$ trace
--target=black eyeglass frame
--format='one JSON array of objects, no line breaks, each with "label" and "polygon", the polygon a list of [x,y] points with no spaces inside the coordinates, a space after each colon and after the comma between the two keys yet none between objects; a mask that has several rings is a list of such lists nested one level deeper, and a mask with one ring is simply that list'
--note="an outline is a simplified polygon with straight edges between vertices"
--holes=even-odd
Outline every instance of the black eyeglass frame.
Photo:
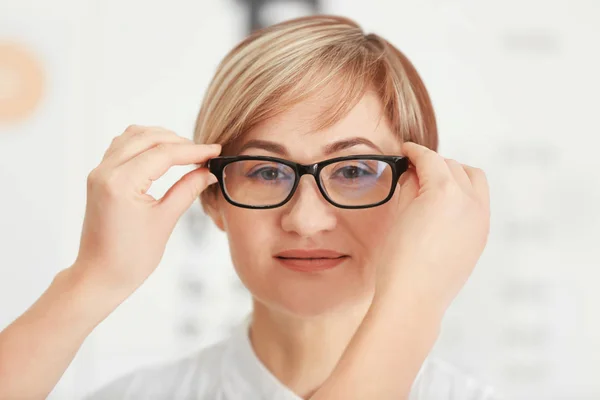
[{"label": "black eyeglass frame", "polygon": [[[339,208],[348,209],[361,209],[375,207],[383,204],[390,200],[394,193],[399,178],[409,167],[409,161],[407,157],[401,156],[375,155],[356,155],[333,158],[310,164],[302,164],[280,158],[267,156],[258,156],[243,155],[239,156],[222,156],[213,158],[208,161],[207,167],[212,174],[216,176],[223,195],[228,202],[233,205],[238,207],[250,209],[270,209],[280,207],[287,203],[293,196],[303,175],[312,175],[323,197],[331,204]],[[364,160],[366,159],[380,161],[387,163],[392,169],[393,176],[389,194],[385,199],[379,202],[367,205],[356,206],[342,205],[333,201],[322,186],[320,179],[320,173],[327,166],[337,162],[353,160]],[[223,172],[226,166],[234,162],[241,161],[250,160],[275,162],[283,164],[291,168],[295,173],[295,179],[294,184],[288,196],[282,201],[274,205],[260,206],[255,206],[239,203],[230,198],[225,188],[223,177]]]}]

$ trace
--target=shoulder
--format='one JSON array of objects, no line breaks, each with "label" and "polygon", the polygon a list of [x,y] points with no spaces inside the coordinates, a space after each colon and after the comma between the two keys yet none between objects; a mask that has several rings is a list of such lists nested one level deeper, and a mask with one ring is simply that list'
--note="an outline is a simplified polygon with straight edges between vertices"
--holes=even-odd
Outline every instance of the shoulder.
[{"label": "shoulder", "polygon": [[199,351],[190,356],[160,365],[143,368],[115,380],[89,395],[84,400],[123,400],[156,399],[184,400],[201,398],[220,399],[221,367],[224,354],[228,347],[228,341],[223,341]]},{"label": "shoulder", "polygon": [[490,386],[479,381],[473,376],[465,372],[445,361],[439,358],[431,357],[425,361],[413,385],[410,398],[409,400],[427,400],[432,399],[461,400],[497,400],[501,399],[500,395]]}]

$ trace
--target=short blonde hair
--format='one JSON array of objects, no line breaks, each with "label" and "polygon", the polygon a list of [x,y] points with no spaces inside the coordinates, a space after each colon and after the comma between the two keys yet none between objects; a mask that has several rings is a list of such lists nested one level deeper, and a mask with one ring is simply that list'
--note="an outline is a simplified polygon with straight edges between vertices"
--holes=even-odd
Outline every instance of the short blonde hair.
[{"label": "short blonde hair", "polygon": [[434,111],[427,91],[418,73],[406,56],[386,40],[375,34],[365,34],[357,23],[342,16],[316,15],[286,21],[254,32],[229,52],[220,64],[207,90],[196,122],[194,141],[198,143],[220,143],[225,153],[244,132],[315,94],[327,86],[335,85],[335,100],[315,118],[317,130],[330,126],[345,116],[368,89],[375,90],[380,96],[385,114],[392,130],[403,141],[413,141],[437,151],[438,137]]}]

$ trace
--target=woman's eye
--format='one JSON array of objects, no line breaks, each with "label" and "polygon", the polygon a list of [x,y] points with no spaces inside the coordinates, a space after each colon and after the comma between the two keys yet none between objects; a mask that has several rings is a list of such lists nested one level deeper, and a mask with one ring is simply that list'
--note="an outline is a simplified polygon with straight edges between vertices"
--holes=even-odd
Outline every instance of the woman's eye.
[{"label": "woman's eye", "polygon": [[361,176],[361,171],[359,168],[355,167],[350,167],[343,169],[342,173],[344,177],[349,179],[356,178],[360,176]]},{"label": "woman's eye", "polygon": [[286,179],[285,174],[280,170],[276,168],[270,167],[263,167],[250,172],[248,176],[252,178],[257,178],[269,181],[280,179]]},{"label": "woman's eye", "polygon": [[275,169],[264,169],[260,171],[260,175],[263,179],[268,180],[273,180],[277,179],[279,175],[279,171]]},{"label": "woman's eye", "polygon": [[338,169],[333,175],[333,177],[341,177],[345,179],[356,179],[362,177],[366,175],[371,175],[368,171],[362,168],[355,166],[349,166]]}]

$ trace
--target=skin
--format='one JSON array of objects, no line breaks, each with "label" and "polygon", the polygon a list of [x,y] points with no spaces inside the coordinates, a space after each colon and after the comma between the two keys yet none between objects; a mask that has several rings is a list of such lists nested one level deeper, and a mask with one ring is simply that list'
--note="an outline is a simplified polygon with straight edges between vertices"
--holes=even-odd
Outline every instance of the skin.
[{"label": "skin", "polygon": [[[296,393],[304,397],[314,392],[330,374],[367,311],[375,289],[376,256],[381,247],[382,238],[388,236],[398,209],[399,189],[390,201],[378,207],[356,210],[341,209],[330,205],[320,193],[312,176],[303,176],[293,198],[282,207],[265,210],[251,210],[232,206],[221,195],[215,204],[208,208],[215,223],[227,233],[233,264],[238,274],[255,299],[251,337],[257,355],[276,376]],[[401,143],[391,130],[382,113],[379,97],[369,91],[346,116],[331,127],[315,132],[308,121],[325,105],[317,99],[301,103],[289,110],[257,126],[248,132],[233,152],[237,154],[274,156],[302,163],[310,163],[334,157],[365,154],[401,155]],[[288,249],[328,249],[347,255],[349,259],[336,268],[317,273],[304,273],[283,268],[273,255]],[[366,139],[373,144],[351,143],[355,138]],[[343,148],[331,149],[334,143],[347,143]],[[249,235],[248,226],[254,227]]]},{"label": "skin", "polygon": [[[417,144],[397,142],[383,119],[378,99],[369,93],[342,121],[320,132],[307,131],[308,120],[321,105],[316,98],[254,128],[243,140],[268,140],[282,145],[289,152],[284,158],[307,163],[330,157],[322,151],[327,144],[357,136],[369,139],[386,154],[405,154],[414,165],[402,178],[394,199],[378,208],[362,210],[340,210],[324,202],[311,177],[304,177],[292,201],[279,209],[257,211],[232,207],[220,198],[207,208],[215,223],[228,234],[233,264],[255,299],[250,338],[258,356],[274,374],[297,393],[308,399],[407,399],[410,386],[437,337],[443,314],[470,274],[486,244],[489,227],[489,191],[483,171],[448,160]],[[145,280],[160,262],[166,243],[179,217],[211,182],[211,175],[201,167],[187,174],[158,201],[144,193],[170,166],[202,163],[220,153],[220,148],[194,144],[162,128],[133,126],[114,139],[103,160],[88,178],[88,199],[79,254],[74,264],[60,273],[37,302],[0,334],[0,399],[20,397],[35,399],[47,397],[88,334]],[[350,256],[337,268],[312,275],[289,271],[278,265],[272,255],[287,248],[329,248]],[[338,151],[330,156],[378,152],[362,144]],[[243,154],[267,154],[264,149],[247,148]]]}]

